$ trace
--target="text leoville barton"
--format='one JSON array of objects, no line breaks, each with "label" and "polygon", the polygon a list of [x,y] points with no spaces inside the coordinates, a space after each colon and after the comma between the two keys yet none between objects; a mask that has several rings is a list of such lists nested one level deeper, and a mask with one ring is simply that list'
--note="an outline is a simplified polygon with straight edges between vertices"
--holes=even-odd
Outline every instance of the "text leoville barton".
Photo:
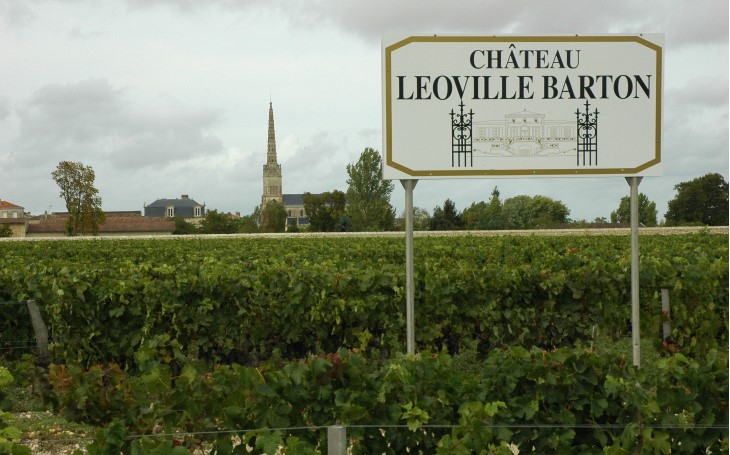
[{"label": "text leoville barton", "polygon": [[[513,43],[508,50],[496,49],[474,49],[465,57],[475,74],[449,75],[397,75],[397,100],[444,100],[457,96],[461,99],[484,100],[579,99],[651,99],[652,74],[580,74],[581,49],[548,50],[542,49],[517,49]],[[533,74],[541,70],[549,71],[554,74]],[[517,74],[521,70],[531,70],[531,74]],[[570,70],[569,74],[559,75],[560,70]]]}]

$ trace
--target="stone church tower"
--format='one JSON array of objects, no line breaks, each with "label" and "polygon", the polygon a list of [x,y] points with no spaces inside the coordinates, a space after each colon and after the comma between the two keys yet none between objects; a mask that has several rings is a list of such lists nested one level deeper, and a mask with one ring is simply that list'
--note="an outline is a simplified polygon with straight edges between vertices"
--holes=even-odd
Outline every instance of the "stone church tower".
[{"label": "stone church tower", "polygon": [[282,193],[282,173],[281,166],[277,161],[275,136],[273,110],[272,105],[270,101],[269,113],[267,162],[263,167],[263,183],[262,210],[270,201],[275,200],[281,203],[283,198]]}]

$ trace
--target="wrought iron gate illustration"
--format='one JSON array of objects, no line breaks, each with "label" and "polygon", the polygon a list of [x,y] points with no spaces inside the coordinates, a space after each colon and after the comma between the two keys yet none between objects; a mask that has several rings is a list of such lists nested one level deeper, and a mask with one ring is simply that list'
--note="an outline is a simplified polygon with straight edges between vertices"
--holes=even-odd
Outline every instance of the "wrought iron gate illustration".
[{"label": "wrought iron gate illustration", "polygon": [[598,151],[597,147],[598,141],[598,116],[599,112],[596,108],[592,114],[589,110],[590,104],[586,100],[585,107],[585,111],[583,114],[579,109],[576,110],[577,132],[577,158],[576,166],[598,165]]},{"label": "wrought iron gate illustration", "polygon": [[473,167],[472,140],[472,123],[473,111],[470,109],[468,113],[464,113],[464,105],[463,100],[460,104],[460,112],[456,114],[452,108],[450,114],[451,118],[452,138],[452,167],[462,167],[462,157],[463,157],[463,167]]}]

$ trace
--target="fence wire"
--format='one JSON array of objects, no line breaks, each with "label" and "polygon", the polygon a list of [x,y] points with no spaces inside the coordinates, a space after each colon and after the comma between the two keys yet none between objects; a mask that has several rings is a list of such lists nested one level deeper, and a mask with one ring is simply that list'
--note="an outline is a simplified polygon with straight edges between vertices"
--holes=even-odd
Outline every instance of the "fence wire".
[{"label": "fence wire", "polygon": [[[125,439],[130,440],[146,438],[174,438],[198,436],[235,435],[249,433],[272,432],[314,431],[325,430],[332,425],[321,425],[319,426],[303,426],[295,427],[261,428],[210,430],[203,431],[138,434],[128,435]],[[535,423],[533,424],[485,424],[481,426],[486,429],[502,429],[506,428],[531,429],[624,429],[631,424],[547,424]],[[640,428],[646,428],[658,430],[726,430],[730,428],[727,424],[697,424],[690,426],[658,424],[642,424]],[[92,442],[94,437],[75,437],[73,438],[29,438],[16,440],[20,443],[36,442],[57,443]],[[348,429],[376,429],[380,430],[395,429],[409,429],[409,425],[403,424],[389,425],[367,424],[355,424],[353,425],[341,425]],[[428,429],[432,430],[461,428],[461,425],[449,424],[421,424],[417,429]]]}]

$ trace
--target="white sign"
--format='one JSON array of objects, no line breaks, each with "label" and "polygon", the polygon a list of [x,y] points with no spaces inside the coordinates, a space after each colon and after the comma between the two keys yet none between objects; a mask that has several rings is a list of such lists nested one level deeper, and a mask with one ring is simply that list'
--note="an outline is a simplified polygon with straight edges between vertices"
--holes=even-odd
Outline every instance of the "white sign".
[{"label": "white sign", "polygon": [[563,36],[430,36],[384,37],[382,43],[383,73],[383,178],[390,179],[456,178],[463,177],[589,176],[612,175],[637,176],[661,174],[662,91],[663,83],[663,35]]}]

